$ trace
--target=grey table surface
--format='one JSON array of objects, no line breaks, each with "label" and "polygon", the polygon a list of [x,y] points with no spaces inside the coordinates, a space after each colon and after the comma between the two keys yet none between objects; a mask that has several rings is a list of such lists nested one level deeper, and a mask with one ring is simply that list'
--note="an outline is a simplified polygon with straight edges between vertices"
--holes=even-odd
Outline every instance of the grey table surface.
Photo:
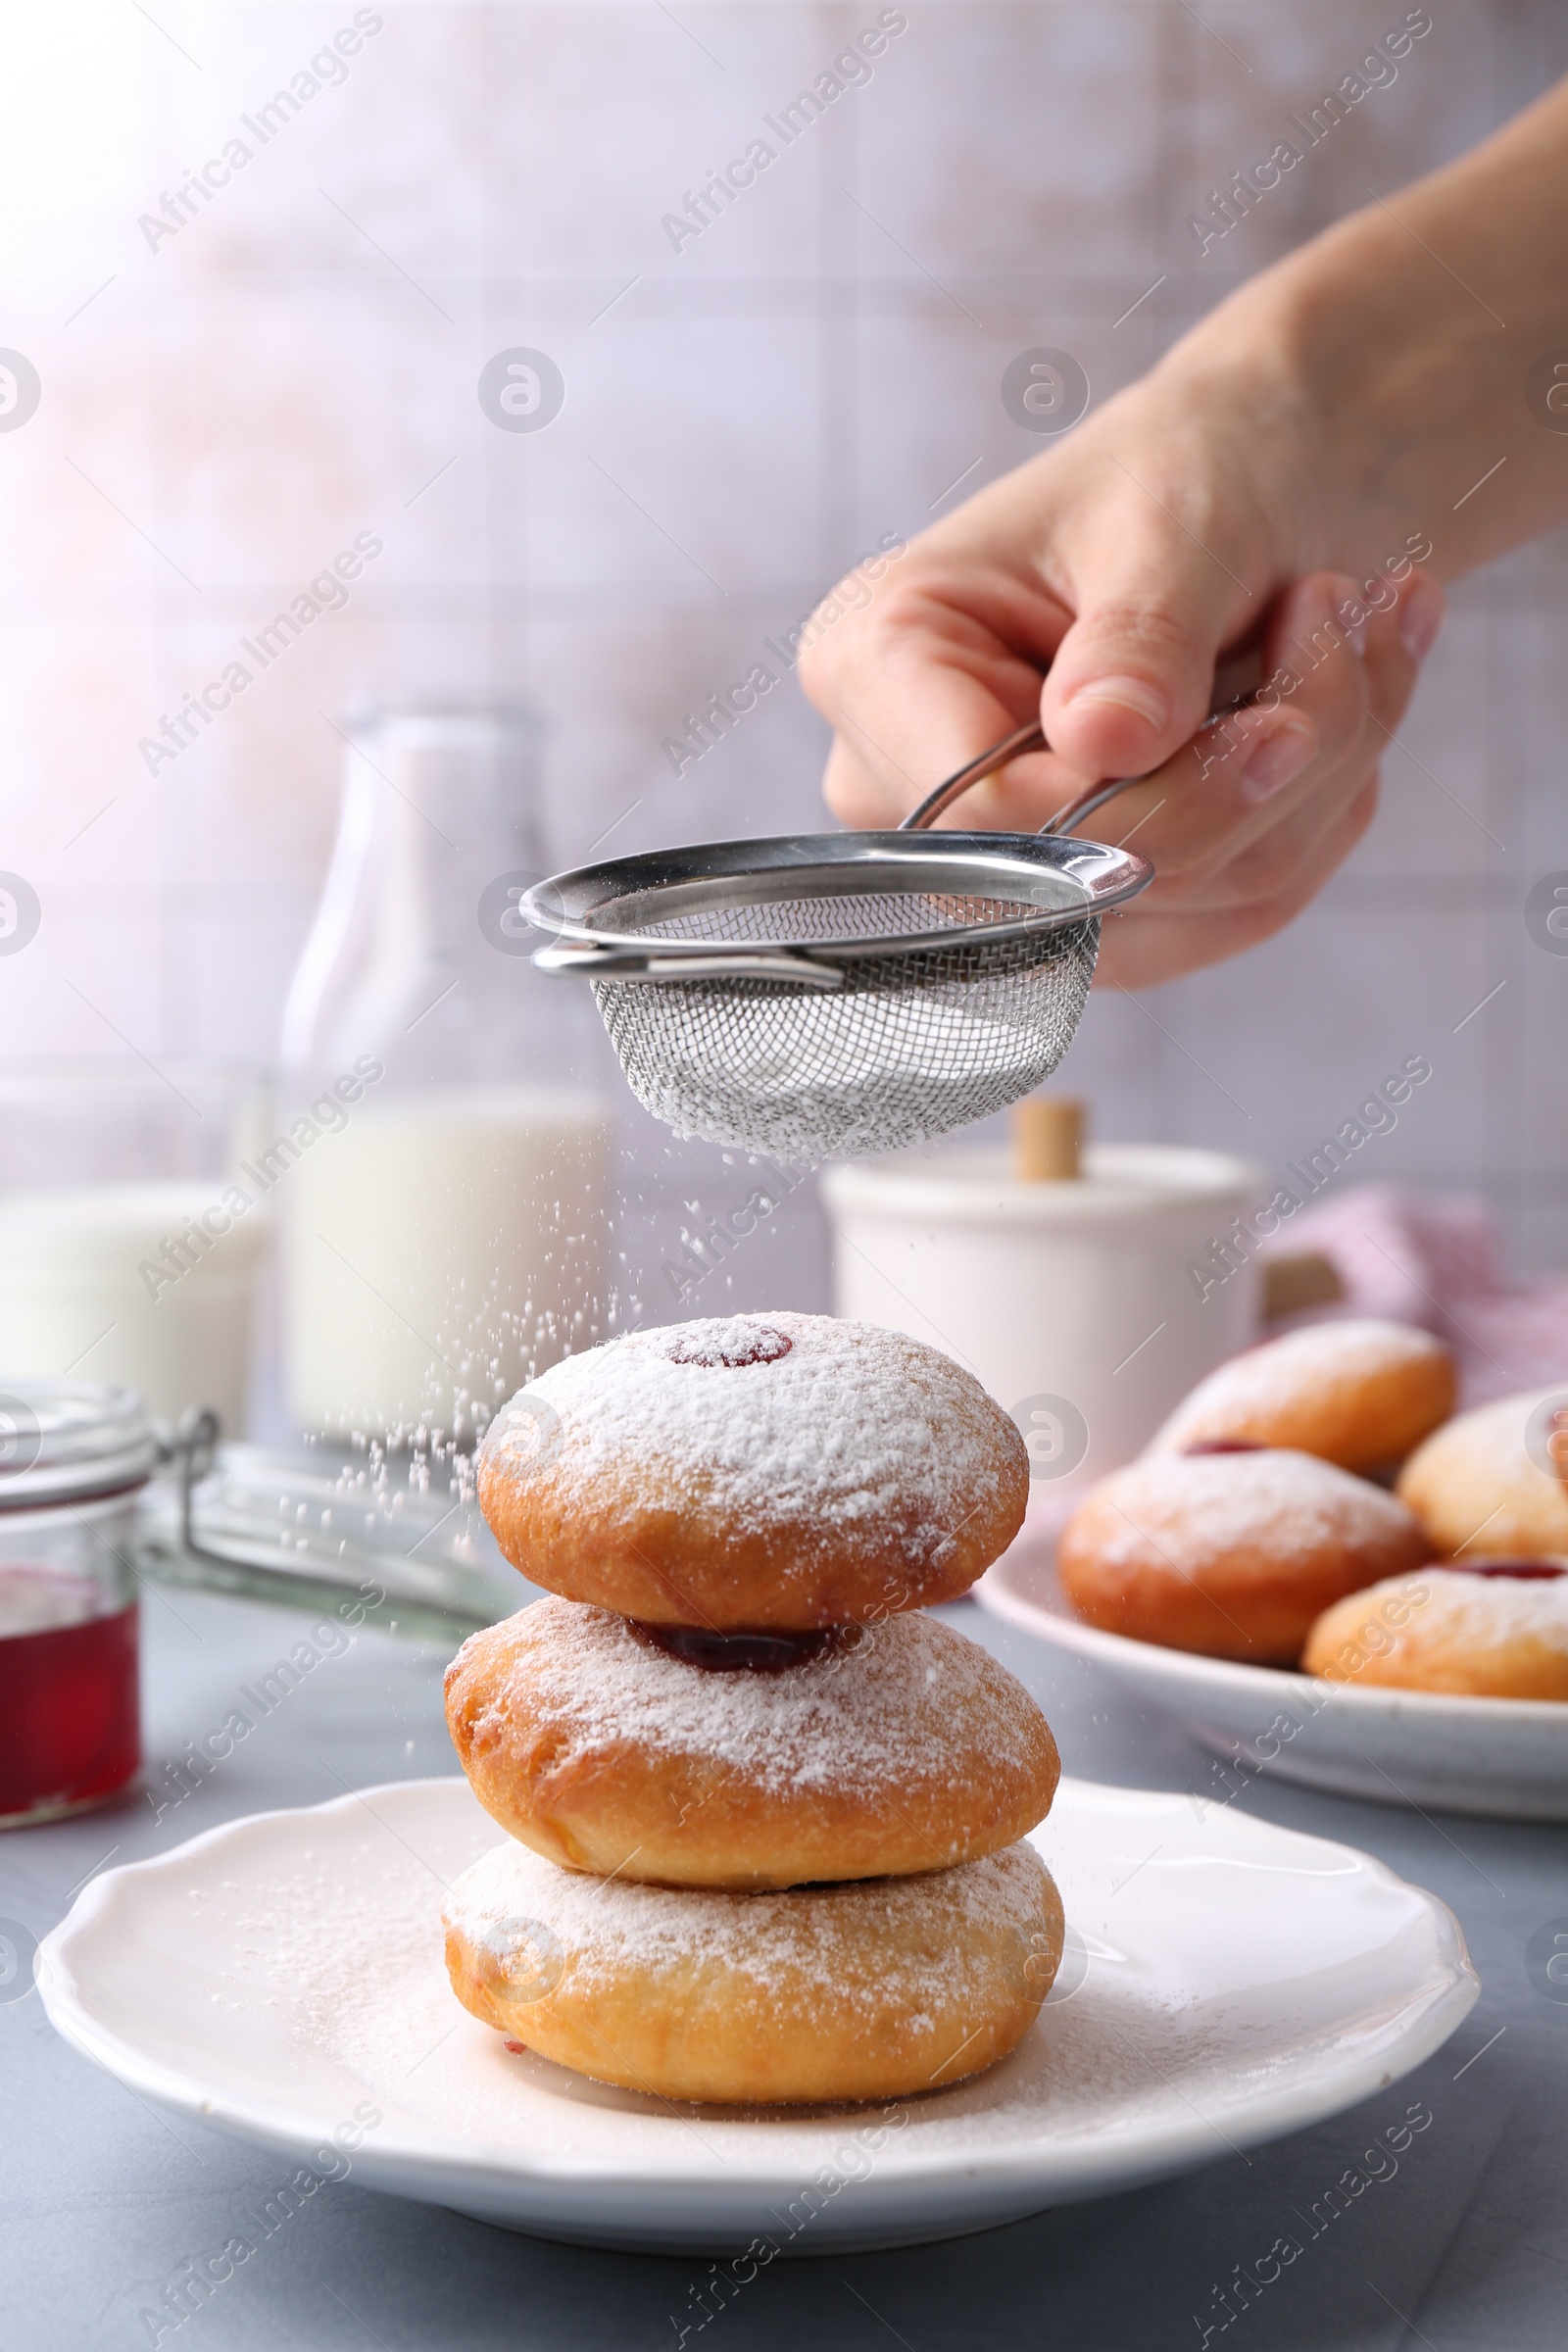
[{"label": "grey table surface", "polygon": [[[1250,2263],[1416,2098],[1431,2107],[1432,2128],[1211,2343],[1257,2348],[1544,2352],[1568,2345],[1568,2003],[1540,1988],[1525,1961],[1531,1935],[1568,1910],[1568,1834],[1556,1829],[1424,1815],[1319,1795],[1259,1779],[1238,1802],[1275,1822],[1357,1844],[1446,1899],[1462,1923],[1485,1991],[1454,2038],[1412,2077],[1335,2121],[1163,2184],[1056,2210],[995,2231],[912,2250],[776,2262],[703,2330],[715,2347],[842,2346],[843,2352],[1061,2345],[1078,2352],[1148,2352],[1201,2345],[1216,2286]],[[253,2347],[674,2347],[704,2263],[559,2246],[361,2187],[351,2172],[313,2198],[176,2330],[141,2319],[186,2259],[220,2245],[276,2186],[277,2156],[160,2113],[70,2049],[53,2032],[34,1988],[0,2002],[0,2347],[15,2352],[115,2352],[128,2346]],[[352,1787],[453,1768],[439,1704],[443,1648],[366,1630],[183,1801],[156,1816],[145,1787],[117,1807],[0,1837],[0,1916],[41,1937],[93,1871],[162,1851],[220,1821],[263,1808],[322,1801]],[[235,1690],[277,1657],[290,1618],[262,1604],[183,1592],[143,1601],[147,1780],[223,1715]],[[1212,1786],[1210,1760],[1173,1724],[1129,1702],[1086,1664],[1059,1658],[967,1603],[944,1613],[1002,1655],[1043,1701],[1070,1772],[1117,1784],[1202,1791]]]}]

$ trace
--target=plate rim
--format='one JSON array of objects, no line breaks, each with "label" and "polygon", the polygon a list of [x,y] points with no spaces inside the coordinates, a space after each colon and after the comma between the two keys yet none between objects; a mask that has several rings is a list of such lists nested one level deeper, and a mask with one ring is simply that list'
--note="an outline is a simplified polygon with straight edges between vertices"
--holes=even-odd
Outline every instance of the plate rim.
[{"label": "plate rim", "polygon": [[1092,1659],[1117,1673],[1152,1671],[1168,1679],[1174,1690],[1198,1690],[1216,1684],[1241,1695],[1250,1690],[1286,1698],[1311,1693],[1315,1712],[1331,1709],[1352,1717],[1410,1711],[1434,1723],[1535,1725],[1568,1735],[1568,1702],[1423,1691],[1392,1686],[1358,1685],[1170,1647],[1088,1625],[1020,1592],[1006,1572],[1009,1555],[1027,1543],[1055,1548],[1051,1532],[1027,1525],[1012,1546],[987,1569],[972,1590],[974,1597],[993,1614],[1054,1645]]},{"label": "plate rim", "polygon": [[[1441,1898],[1401,1878],[1378,1857],[1337,1840],[1280,1827],[1172,1790],[1141,1789],[1072,1779],[1062,1784],[1133,1813],[1151,1801],[1175,1808],[1197,1804],[1246,1835],[1352,1854],[1377,1882],[1415,1898],[1432,1923],[1436,1949],[1418,2007],[1388,2043],[1353,2052],[1308,2079],[1206,2105],[1210,2112],[1076,2139],[1065,2157],[1045,2137],[989,2148],[884,2149],[876,2165],[884,2194],[948,2180],[971,2203],[985,2193],[1039,2188],[1040,2208],[1191,2171],[1220,2156],[1215,2136],[1244,2147],[1268,2143],[1347,2111],[1415,2070],[1452,2035],[1482,1990],[1459,1922]],[[470,1794],[461,1775],[369,1784],[315,1805],[273,1807],[221,1822],[170,1849],[98,1874],[38,1947],[37,1982],[46,2014],[68,2043],[129,2086],[172,2111],[241,2138],[301,2156],[328,2144],[339,2118],[310,2116],[305,2102],[288,2109],[284,2084],[247,2092],[204,2087],[197,2074],[150,2057],[94,2015],[70,1948],[138,1879],[177,1877],[193,1855],[223,1847],[263,1825],[347,1815],[361,1800],[440,1789]],[[690,2193],[725,2205],[779,2188],[775,2168],[736,2159],[720,2177],[660,2151],[658,2169],[610,2161],[594,2153],[539,2159],[489,2141],[462,2142],[434,2125],[413,2132],[376,2126],[352,2158],[363,2181],[428,2202],[443,2201],[436,2187],[497,2186],[546,2206],[592,2182],[603,2194],[662,2202]],[[846,2132],[899,2101],[843,2107]],[[663,2240],[671,2235],[649,2219],[642,2227]],[[400,2178],[413,2166],[424,2177],[420,2185]],[[762,2127],[769,2119],[748,2112],[743,2120]]]}]

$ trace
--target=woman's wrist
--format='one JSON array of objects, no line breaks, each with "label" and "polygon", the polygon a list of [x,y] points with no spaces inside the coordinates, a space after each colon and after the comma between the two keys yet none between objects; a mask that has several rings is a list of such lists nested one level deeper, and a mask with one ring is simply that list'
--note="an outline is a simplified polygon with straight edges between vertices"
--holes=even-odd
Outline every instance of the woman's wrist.
[{"label": "woman's wrist", "polygon": [[1349,216],[1242,287],[1172,350],[1165,367],[1239,386],[1256,418],[1249,433],[1262,474],[1294,510],[1301,560],[1356,568],[1413,533],[1431,539],[1435,569],[1451,578],[1568,516],[1568,446],[1529,405],[1530,374],[1567,341],[1560,290],[1568,268],[1568,83],[1563,83],[1482,146],[1422,180]]},{"label": "woman's wrist", "polygon": [[1252,483],[1252,502],[1271,539],[1270,557],[1281,581],[1339,561],[1343,508],[1348,509],[1338,406],[1323,397],[1329,370],[1316,365],[1308,343],[1306,311],[1283,264],[1250,280],[1172,346],[1147,379],[1159,415],[1185,415],[1223,455],[1236,486]]},{"label": "woman's wrist", "polygon": [[1203,406],[1234,438],[1236,466],[1256,480],[1271,512],[1281,577],[1328,566],[1357,574],[1416,533],[1427,532],[1445,571],[1462,570],[1476,557],[1446,524],[1455,499],[1493,461],[1475,454],[1490,447],[1498,401],[1496,339],[1483,311],[1469,318],[1462,288],[1451,303],[1425,282],[1413,286],[1405,256],[1390,240],[1397,225],[1359,214],[1248,283],[1172,348],[1151,378],[1161,396]]},{"label": "woman's wrist", "polygon": [[1372,209],[1351,217],[1290,258],[1278,272],[1269,320],[1300,384],[1319,437],[1326,510],[1332,517],[1335,559],[1355,564],[1414,530],[1434,534],[1456,495],[1455,476],[1466,471],[1468,452],[1485,411],[1497,337],[1486,313],[1455,281],[1432,284],[1435,269],[1411,270],[1411,237],[1392,216]]}]

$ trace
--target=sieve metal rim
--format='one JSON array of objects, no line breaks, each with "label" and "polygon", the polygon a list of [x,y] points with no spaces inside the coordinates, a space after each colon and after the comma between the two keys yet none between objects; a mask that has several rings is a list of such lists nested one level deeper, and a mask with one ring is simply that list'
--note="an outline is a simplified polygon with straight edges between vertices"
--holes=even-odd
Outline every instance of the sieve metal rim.
[{"label": "sieve metal rim", "polygon": [[[520,910],[535,927],[571,946],[680,963],[687,973],[743,956],[796,957],[830,966],[1030,937],[1071,927],[1135,896],[1154,877],[1149,862],[1131,852],[1059,835],[899,831],[765,837],[679,847],[603,861],[551,876],[522,895]],[[744,879],[755,885],[744,899],[750,905],[801,895],[925,892],[1027,902],[1049,879],[1076,895],[1010,919],[846,942],[808,937],[771,941],[668,939],[592,919],[610,906],[654,893],[668,895],[667,914],[722,907],[726,886]]]}]

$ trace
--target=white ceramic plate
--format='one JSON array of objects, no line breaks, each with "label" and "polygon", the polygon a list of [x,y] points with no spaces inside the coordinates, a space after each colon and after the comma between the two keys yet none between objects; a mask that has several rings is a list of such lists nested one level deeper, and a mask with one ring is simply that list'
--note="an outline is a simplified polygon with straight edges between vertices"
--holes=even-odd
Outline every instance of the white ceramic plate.
[{"label": "white ceramic plate", "polygon": [[144,2096],[331,2172],[333,2129],[359,2143],[349,2162],[363,2183],[549,2236],[608,2246],[725,2253],[762,2241],[795,2255],[921,2241],[993,2227],[1043,2208],[1180,2173],[1348,2108],[1419,2064],[1454,2031],[1479,1990],[1456,1922],[1443,1905],[1362,1854],[1191,1799],[1065,1782],[1037,1840],[1060,1885],[1072,1931],[1060,1990],[1015,2052],[983,2077],[893,2107],[741,2112],[669,2103],[600,2086],[530,2054],[515,2055],[455,2003],[444,1974],[438,1914],[444,1886],[498,1838],[464,1781],[384,1785],[317,1808],[253,1816],[93,1881],[40,1950],[40,1986],[51,2019],[68,2039]]},{"label": "white ceramic plate", "polygon": [[1197,1739],[1229,1761],[1215,1768],[1210,1795],[1227,1803],[1258,1771],[1361,1798],[1502,1818],[1568,1821],[1568,1703],[1463,1697],[1330,1683],[1290,1671],[1210,1658],[1106,1633],[1082,1623],[1062,1595],[1055,1575],[1055,1535],[1051,1523],[1031,1522],[975,1588],[976,1597],[994,1613],[1064,1651],[1088,1658],[1139,1696],[1176,1716]]}]

